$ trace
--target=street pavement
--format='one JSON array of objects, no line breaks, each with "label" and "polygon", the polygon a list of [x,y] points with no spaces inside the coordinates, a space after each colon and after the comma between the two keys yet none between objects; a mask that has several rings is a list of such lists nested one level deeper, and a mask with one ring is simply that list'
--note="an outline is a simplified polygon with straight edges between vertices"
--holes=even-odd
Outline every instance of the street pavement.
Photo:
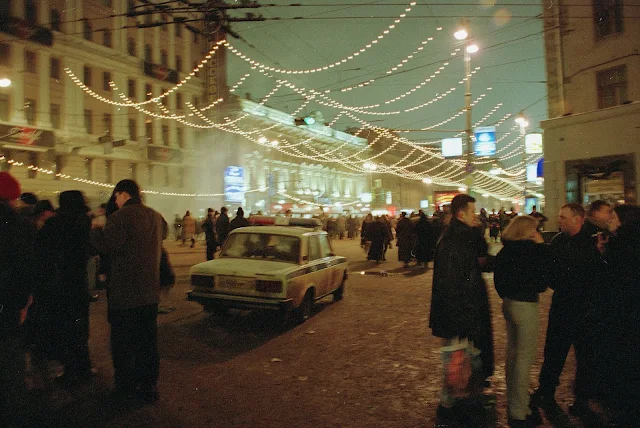
[{"label": "street pavement", "polygon": [[[336,253],[348,257],[350,276],[343,301],[333,303],[330,298],[321,301],[313,317],[301,325],[283,329],[276,317],[261,313],[234,311],[226,317],[206,314],[199,304],[185,300],[191,266],[205,260],[205,245],[199,240],[194,248],[171,241],[164,241],[178,280],[175,286],[163,295],[161,305],[169,310],[158,316],[161,365],[159,387],[161,399],[153,405],[123,405],[108,398],[113,381],[104,290],[98,292],[100,299],[92,304],[90,350],[98,374],[91,384],[68,389],[57,387],[48,380],[57,368],[51,364],[44,374],[32,369],[28,377],[34,391],[34,416],[33,427],[201,427],[430,427],[442,425],[435,417],[440,381],[439,340],[431,336],[428,324],[432,269],[402,268],[395,247],[388,251],[387,260],[379,264],[367,260],[358,240],[334,240]],[[491,273],[486,275],[493,315],[496,371],[486,392],[486,405],[494,427],[506,426],[506,404],[504,370],[506,335],[500,300],[494,290]],[[542,361],[542,350],[551,292],[541,297],[539,350],[531,372],[534,387]],[[572,400],[571,387],[575,364],[571,353],[557,392],[558,403],[566,409]],[[491,244],[491,253],[499,251],[499,244]],[[573,426],[580,427],[579,422],[572,419]],[[544,427],[554,426],[545,420]]]}]

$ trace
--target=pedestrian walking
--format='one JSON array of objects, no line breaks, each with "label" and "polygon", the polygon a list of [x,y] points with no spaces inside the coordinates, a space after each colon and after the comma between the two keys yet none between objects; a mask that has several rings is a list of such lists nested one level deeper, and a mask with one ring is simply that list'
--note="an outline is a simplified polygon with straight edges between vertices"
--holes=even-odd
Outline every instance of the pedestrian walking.
[{"label": "pedestrian walking", "polygon": [[433,259],[433,255],[435,243],[433,228],[424,212],[420,211],[418,221],[415,226],[415,233],[416,237],[415,246],[415,253],[417,264],[416,266],[422,268],[426,268],[429,261]]},{"label": "pedestrian walking", "polygon": [[26,415],[26,393],[24,380],[25,360],[25,352],[20,342],[21,326],[25,319],[35,281],[35,262],[34,251],[35,227],[19,214],[16,208],[16,202],[20,195],[21,190],[19,182],[9,173],[2,171],[0,175],[0,304],[2,308],[0,312],[0,383],[0,425],[6,427],[23,426]]},{"label": "pedestrian walking", "polygon": [[155,402],[158,398],[157,382],[159,375],[159,356],[157,346],[157,320],[160,289],[160,269],[162,242],[167,233],[167,224],[159,213],[143,204],[139,185],[134,180],[122,180],[115,186],[114,193],[118,210],[108,217],[106,227],[92,229],[91,242],[100,252],[111,256],[111,267],[112,277],[107,288],[108,316],[111,327],[111,348],[114,367],[115,389],[114,394],[116,398],[130,399],[136,396],[148,402]]},{"label": "pedestrian walking", "polygon": [[[465,193],[454,196],[451,205],[452,218],[450,224],[441,237],[435,251],[435,255],[430,318],[429,326],[432,330],[432,334],[443,339],[443,347],[459,344],[462,340],[470,344],[469,353],[480,356],[481,368],[472,375],[473,382],[484,381],[493,374],[494,366],[491,316],[487,290],[481,272],[490,268],[490,258],[487,254],[487,245],[476,230],[475,199]],[[438,411],[440,415],[449,415],[456,402],[442,390]]]},{"label": "pedestrian walking", "polygon": [[227,212],[228,210],[226,206],[221,207],[220,215],[216,221],[216,231],[218,238],[218,244],[222,247],[226,241],[230,230],[229,228],[230,224],[229,218]]},{"label": "pedestrian walking", "polygon": [[374,221],[370,223],[367,229],[367,235],[370,240],[370,245],[367,256],[367,260],[372,260],[380,263],[384,258],[384,250],[385,242],[388,236],[385,225],[380,217],[376,217]]},{"label": "pedestrian walking", "polygon": [[59,198],[59,206],[55,215],[48,219],[38,233],[36,241],[36,255],[38,262],[38,284],[34,293],[36,321],[36,334],[40,337],[35,341],[43,358],[60,360],[65,372],[56,379],[64,386],[72,386],[77,383],[90,381],[93,376],[88,344],[89,332],[89,308],[91,299],[88,277],[88,261],[94,254],[89,243],[89,236],[91,228],[91,220],[84,196],[79,190],[61,192]]},{"label": "pedestrian walking", "polygon": [[207,217],[203,223],[202,227],[205,233],[206,245],[206,260],[213,260],[215,251],[217,246],[216,231],[216,222],[214,210],[212,208],[208,208]]},{"label": "pedestrian walking", "polygon": [[184,245],[186,241],[191,241],[191,248],[195,248],[195,242],[196,224],[195,219],[191,216],[190,211],[186,211],[185,215],[182,219],[182,245]]},{"label": "pedestrian walking", "polygon": [[584,227],[585,217],[585,210],[579,203],[565,204],[560,210],[558,221],[561,233],[555,236],[551,243],[554,271],[550,286],[554,291],[549,313],[544,352],[544,360],[539,377],[539,387],[532,398],[532,402],[543,408],[548,415],[555,416],[562,412],[555,399],[555,393],[569,350],[573,345],[576,355],[576,372],[574,386],[575,406],[583,408],[591,397],[593,385],[589,385],[589,331],[592,326],[589,321],[593,319],[590,292],[598,283],[597,277],[602,274],[604,267],[596,245],[595,237],[590,236]]},{"label": "pedestrian walking", "polygon": [[403,263],[404,268],[408,267],[411,260],[415,239],[414,227],[410,219],[407,217],[405,212],[400,213],[400,219],[397,224],[396,228],[396,232],[398,251],[398,260]]},{"label": "pedestrian walking", "polygon": [[506,372],[508,412],[508,422],[510,427],[531,427],[540,424],[540,416],[536,407],[530,408],[529,383],[530,369],[536,354],[539,321],[538,316],[538,308],[539,294],[546,290],[551,279],[550,273],[552,269],[550,249],[544,244],[544,240],[538,230],[539,220],[531,216],[519,216],[512,221],[503,232],[502,239],[503,247],[496,257],[494,280],[495,287],[503,302],[503,313],[506,323],[507,333]]}]

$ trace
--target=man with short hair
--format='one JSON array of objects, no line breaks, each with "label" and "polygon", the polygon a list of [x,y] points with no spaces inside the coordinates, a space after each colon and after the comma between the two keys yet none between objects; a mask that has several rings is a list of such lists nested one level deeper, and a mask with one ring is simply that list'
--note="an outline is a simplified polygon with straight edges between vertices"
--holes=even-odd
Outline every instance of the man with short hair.
[{"label": "man with short hair", "polygon": [[584,226],[588,235],[591,236],[599,234],[602,234],[605,239],[611,236],[608,225],[612,214],[612,207],[606,202],[602,200],[597,200],[590,204]]},{"label": "man with short hair", "polygon": [[107,287],[108,317],[111,327],[111,346],[114,369],[116,399],[137,397],[147,402],[153,402],[158,399],[157,382],[159,374],[159,356],[157,346],[157,319],[160,290],[160,266],[162,243],[167,233],[167,223],[159,213],[143,204],[139,185],[134,180],[121,180],[114,189],[115,202],[119,209],[109,216],[103,229],[97,224],[91,234],[91,242],[101,254],[107,254],[111,259],[111,278]]},{"label": "man with short hair", "polygon": [[[449,227],[445,230],[436,247],[435,255],[430,318],[430,325],[433,335],[444,339],[444,347],[460,339],[467,339],[481,351],[480,357],[482,361],[482,375],[485,380],[493,374],[494,367],[491,316],[486,285],[481,274],[488,264],[487,245],[474,228],[476,224],[475,199],[466,194],[458,194],[451,202],[451,219]],[[441,400],[441,408],[450,407],[451,403],[446,403]]]},{"label": "man with short hair", "polygon": [[588,335],[585,319],[589,310],[589,293],[597,278],[601,261],[594,238],[590,235],[585,227],[585,210],[579,203],[569,203],[560,208],[558,222],[561,232],[552,239],[551,248],[555,268],[550,286],[554,291],[549,314],[544,353],[544,360],[539,377],[540,386],[532,397],[532,404],[538,404],[549,414],[556,414],[561,411],[555,399],[555,392],[570,348],[573,344],[576,354],[576,375],[574,389],[576,405],[581,406],[590,398],[586,374],[588,361],[582,339]]}]

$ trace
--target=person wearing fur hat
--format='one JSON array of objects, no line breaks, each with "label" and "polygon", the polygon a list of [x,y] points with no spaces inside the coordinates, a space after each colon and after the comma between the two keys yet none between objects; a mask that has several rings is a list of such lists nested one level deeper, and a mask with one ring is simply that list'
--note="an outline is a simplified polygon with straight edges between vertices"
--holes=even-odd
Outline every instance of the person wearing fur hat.
[{"label": "person wearing fur hat", "polygon": [[35,234],[35,228],[19,215],[16,209],[16,202],[22,191],[19,182],[8,172],[2,171],[0,175],[0,336],[0,407],[0,426],[11,426],[25,415],[26,392],[24,382],[25,354],[19,339],[21,325],[24,321],[33,288],[33,241]]},{"label": "person wearing fur hat", "polygon": [[39,337],[36,342],[43,357],[59,360],[64,367],[64,374],[56,379],[65,386],[70,386],[76,383],[90,381],[93,376],[88,346],[89,324],[89,308],[90,298],[87,271],[88,261],[92,253],[89,243],[89,235],[91,228],[91,219],[88,214],[89,210],[85,203],[84,195],[78,190],[60,192],[59,199],[59,207],[55,215],[47,220],[38,234],[36,245],[36,252],[39,265],[39,279],[35,297],[39,326],[37,330]]},{"label": "person wearing fur hat", "polygon": [[229,225],[229,231],[231,231],[237,228],[245,227],[249,226],[249,222],[244,216],[244,212],[241,206],[237,210],[236,217],[232,220],[231,221]]}]

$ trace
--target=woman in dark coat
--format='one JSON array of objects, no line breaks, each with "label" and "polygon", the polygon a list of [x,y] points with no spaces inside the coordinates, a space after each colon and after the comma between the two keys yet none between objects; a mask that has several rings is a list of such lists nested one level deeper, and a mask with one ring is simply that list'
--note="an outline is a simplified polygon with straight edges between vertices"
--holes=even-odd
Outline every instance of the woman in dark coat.
[{"label": "woman in dark coat", "polygon": [[367,260],[374,260],[379,263],[384,259],[384,246],[388,235],[386,229],[384,222],[379,216],[374,222],[370,223],[367,229],[368,240],[372,242],[369,250]]},{"label": "woman in dark coat", "polygon": [[38,233],[36,250],[41,267],[41,274],[36,296],[42,309],[39,332],[48,336],[41,337],[40,344],[49,343],[45,348],[51,359],[57,359],[63,364],[65,371],[62,379],[66,384],[89,379],[92,376],[88,345],[89,325],[89,309],[90,297],[88,289],[87,264],[90,256],[89,235],[91,228],[91,221],[82,193],[78,191],[65,191],[60,194],[57,215],[47,220],[44,226]]},{"label": "woman in dark coat", "polygon": [[412,257],[412,251],[414,244],[414,228],[410,219],[406,217],[406,213],[402,212],[396,228],[396,232],[398,251],[398,260],[404,263],[404,266],[407,267]]}]

